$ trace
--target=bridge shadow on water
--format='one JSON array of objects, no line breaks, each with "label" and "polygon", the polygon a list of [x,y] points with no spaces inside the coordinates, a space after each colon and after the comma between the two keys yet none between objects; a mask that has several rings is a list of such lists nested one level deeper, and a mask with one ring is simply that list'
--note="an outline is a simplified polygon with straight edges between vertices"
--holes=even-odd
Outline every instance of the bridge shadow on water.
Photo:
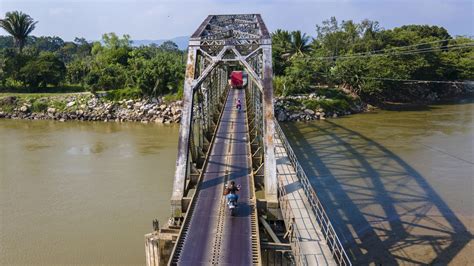
[{"label": "bridge shadow on water", "polygon": [[283,123],[282,126],[291,144],[328,214],[349,256],[355,265],[378,264],[388,265],[401,264],[448,264],[472,239],[471,233],[420,173],[398,156],[380,144],[354,131],[329,121],[303,124]]}]

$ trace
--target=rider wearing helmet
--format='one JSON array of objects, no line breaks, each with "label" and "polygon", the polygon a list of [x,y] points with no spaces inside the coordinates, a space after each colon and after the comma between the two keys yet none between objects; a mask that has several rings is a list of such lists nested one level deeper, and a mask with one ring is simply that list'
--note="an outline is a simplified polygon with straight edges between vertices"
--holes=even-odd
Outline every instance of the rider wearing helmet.
[{"label": "rider wearing helmet", "polygon": [[232,200],[234,200],[236,204],[237,203],[239,196],[235,193],[240,190],[239,189],[240,186],[235,185],[235,183],[234,181],[230,181],[230,182],[227,186],[225,194],[228,202]]}]

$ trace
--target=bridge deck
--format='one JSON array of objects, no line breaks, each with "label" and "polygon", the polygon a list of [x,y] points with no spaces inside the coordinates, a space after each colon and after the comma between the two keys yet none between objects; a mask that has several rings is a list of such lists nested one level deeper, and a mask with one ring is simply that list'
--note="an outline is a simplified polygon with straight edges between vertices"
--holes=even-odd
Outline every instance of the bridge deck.
[{"label": "bridge deck", "polygon": [[[300,257],[295,259],[305,265],[336,265],[331,252],[324,238],[320,227],[308,199],[300,182],[299,181],[294,168],[289,159],[284,146],[278,135],[275,135],[275,152],[277,164],[277,175],[280,184],[284,186],[286,193],[283,200],[289,205],[281,204],[282,212],[284,216],[292,216],[290,217],[285,217],[285,222],[294,218],[295,228],[294,226],[295,234],[299,252],[293,255]],[[291,209],[286,209],[288,205]]]},{"label": "bridge deck", "polygon": [[[211,264],[226,265],[249,265],[253,263],[252,228],[251,217],[253,209],[251,205],[251,190],[250,173],[251,168],[248,141],[248,131],[245,111],[245,90],[230,90],[228,95],[218,127],[214,142],[203,177],[196,196],[196,203],[192,213],[182,249],[177,263],[184,265],[207,265]],[[223,195],[224,183],[229,180],[233,180],[242,187],[239,193],[239,199],[237,211],[235,216],[230,216]],[[233,102],[238,98],[242,99],[242,112],[237,112]]]}]

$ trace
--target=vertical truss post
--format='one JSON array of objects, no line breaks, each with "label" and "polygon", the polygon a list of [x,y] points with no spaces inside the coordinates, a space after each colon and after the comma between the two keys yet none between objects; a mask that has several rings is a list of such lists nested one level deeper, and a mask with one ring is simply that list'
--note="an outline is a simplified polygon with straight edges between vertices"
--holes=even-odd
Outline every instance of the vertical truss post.
[{"label": "vertical truss post", "polygon": [[272,75],[273,75],[272,68],[272,55],[271,44],[262,45],[263,55],[263,123],[264,137],[263,141],[264,147],[264,174],[265,190],[267,202],[267,207],[270,211],[278,208],[278,183],[276,173],[276,164],[274,142],[275,129],[274,122],[273,92]]},{"label": "vertical truss post", "polygon": [[186,182],[186,177],[188,176],[189,162],[190,136],[192,124],[193,100],[193,94],[196,62],[197,50],[198,47],[194,46],[190,46],[188,52],[187,62],[184,85],[183,98],[183,105],[181,122],[179,131],[178,150],[178,155],[176,165],[171,202],[172,215],[174,218],[178,218],[182,216],[182,199],[184,194]]}]

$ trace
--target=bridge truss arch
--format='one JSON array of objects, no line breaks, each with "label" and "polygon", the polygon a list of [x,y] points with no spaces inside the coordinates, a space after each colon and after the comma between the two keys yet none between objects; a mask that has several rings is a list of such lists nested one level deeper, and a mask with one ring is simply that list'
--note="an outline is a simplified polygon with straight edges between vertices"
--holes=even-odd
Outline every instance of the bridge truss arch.
[{"label": "bridge truss arch", "polygon": [[242,14],[240,15],[211,15],[207,17],[191,37],[189,43],[185,76],[182,113],[178,144],[178,153],[171,200],[172,216],[175,221],[181,218],[189,206],[190,198],[188,194],[195,187],[204,166],[205,156],[210,147],[212,141],[213,133],[216,128],[228,86],[228,79],[231,67],[238,66],[243,67],[248,74],[247,100],[253,119],[248,123],[251,130],[251,139],[254,175],[262,181],[264,185],[267,208],[272,209],[278,209],[278,183],[276,173],[276,166],[274,144],[274,136],[275,130],[273,108],[272,64],[271,37],[260,15],[256,14]]}]

